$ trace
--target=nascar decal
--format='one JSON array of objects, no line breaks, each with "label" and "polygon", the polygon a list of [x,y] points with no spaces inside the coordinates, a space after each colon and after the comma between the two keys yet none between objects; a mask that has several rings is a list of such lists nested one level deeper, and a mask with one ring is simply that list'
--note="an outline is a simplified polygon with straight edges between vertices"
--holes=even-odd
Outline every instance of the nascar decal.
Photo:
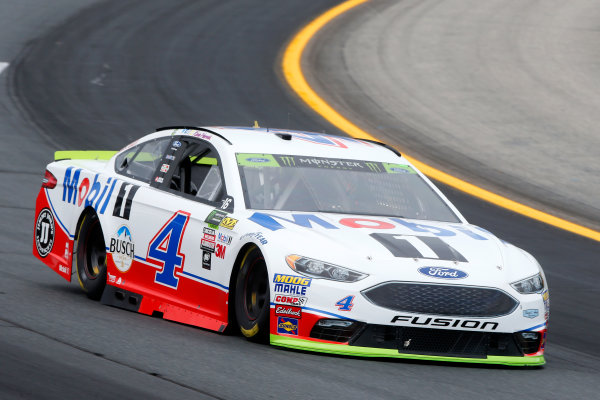
[{"label": "nascar decal", "polygon": [[293,318],[301,319],[302,315],[302,311],[300,307],[297,307],[288,305],[284,305],[276,304],[274,309],[275,311],[275,315],[280,316],[295,317]]},{"label": "nascar decal", "polygon": [[279,295],[276,295],[274,301],[279,304],[296,306],[301,307],[305,306],[307,302],[307,297],[284,295],[277,294]]},{"label": "nascar decal", "polygon": [[277,317],[277,333],[280,334],[294,335],[298,336],[298,319],[294,318],[281,317]]},{"label": "nascar decal", "polygon": [[110,240],[109,252],[112,253],[113,260],[117,269],[121,272],[125,273],[130,269],[134,258],[134,243],[129,229],[125,224],[119,228],[114,236]]},{"label": "nascar decal", "polygon": [[115,203],[113,211],[113,216],[128,220],[130,216],[131,208],[134,197],[139,187],[133,184],[123,183],[120,188]]},{"label": "nascar decal", "polygon": [[305,296],[308,287],[310,286],[312,279],[304,277],[291,275],[275,274],[273,281],[275,284],[274,292],[278,293],[289,294],[294,295]]},{"label": "nascar decal", "polygon": [[383,231],[393,229],[404,229],[408,232],[425,233],[429,233],[439,237],[448,237],[457,236],[457,234],[464,234],[475,240],[488,240],[486,237],[482,236],[463,226],[456,225],[441,227],[411,222],[398,218],[393,217],[376,219],[377,218],[340,218],[335,226],[331,221],[327,221],[317,215],[309,213],[291,213],[289,218],[273,214],[258,212],[254,212],[254,214],[248,219],[267,229],[274,231],[285,228],[284,224],[291,224],[308,228],[336,229],[347,228],[357,228],[377,229]]},{"label": "nascar decal", "polygon": [[80,182],[81,168],[76,169],[72,166],[67,168],[64,178],[63,183],[62,202],[80,206],[84,203],[85,207],[92,206],[99,214],[104,214],[117,180],[116,178],[109,178],[103,183],[98,180],[100,174],[95,174],[94,178],[92,183],[86,176]]},{"label": "nascar decal", "polygon": [[185,255],[180,251],[182,239],[191,214],[183,211],[177,211],[160,229],[152,239],[149,244],[146,260],[160,268],[160,271],[156,272],[155,279],[155,283],[175,289],[178,288],[179,278],[175,276],[175,271],[179,268],[183,269],[185,261]]},{"label": "nascar decal", "polygon": [[43,208],[38,215],[35,226],[35,243],[38,254],[42,257],[46,257],[52,250],[55,238],[55,224],[53,215],[49,208]]}]

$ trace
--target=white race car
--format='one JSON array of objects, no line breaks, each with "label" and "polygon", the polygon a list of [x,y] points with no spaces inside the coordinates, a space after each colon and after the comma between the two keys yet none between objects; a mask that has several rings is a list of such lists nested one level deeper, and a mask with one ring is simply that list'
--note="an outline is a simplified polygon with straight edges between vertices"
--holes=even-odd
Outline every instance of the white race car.
[{"label": "white race car", "polygon": [[120,151],[59,151],[48,166],[36,204],[33,254],[69,282],[73,273],[90,298],[100,299],[103,303],[221,332],[239,329],[249,339],[297,349],[370,357],[391,357],[516,365],[542,365],[549,308],[548,293],[542,268],[530,254],[469,223],[435,186],[394,149],[380,143],[315,133],[273,129],[216,127],[168,127],[144,137]]}]

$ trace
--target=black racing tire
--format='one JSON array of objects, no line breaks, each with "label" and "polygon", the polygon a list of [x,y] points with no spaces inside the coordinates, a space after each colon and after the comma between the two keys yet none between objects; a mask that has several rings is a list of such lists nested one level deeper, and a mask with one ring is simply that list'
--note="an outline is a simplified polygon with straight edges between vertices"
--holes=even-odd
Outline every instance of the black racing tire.
[{"label": "black racing tire", "polygon": [[270,293],[268,273],[267,267],[263,255],[257,247],[248,249],[242,260],[236,281],[235,290],[235,306],[236,318],[242,334],[249,340],[262,343],[268,343],[270,336],[269,316],[270,312]]},{"label": "black racing tire", "polygon": [[76,267],[78,280],[81,287],[90,299],[96,300],[100,299],[106,285],[107,268],[106,265],[106,250],[104,238],[98,217],[95,213],[86,213],[82,218],[79,227],[77,236],[76,261]]}]

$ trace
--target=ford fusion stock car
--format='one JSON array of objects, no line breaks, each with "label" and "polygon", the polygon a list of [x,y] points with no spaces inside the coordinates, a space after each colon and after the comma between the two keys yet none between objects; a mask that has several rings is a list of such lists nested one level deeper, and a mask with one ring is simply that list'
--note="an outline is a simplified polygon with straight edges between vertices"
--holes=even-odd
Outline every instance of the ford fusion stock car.
[{"label": "ford fusion stock car", "polygon": [[220,332],[240,330],[248,339],[290,348],[355,356],[388,357],[530,366],[543,364],[549,303],[546,281],[540,265],[530,254],[467,222],[445,196],[396,150],[381,143],[331,135],[286,130],[234,127],[167,127],[148,135],[118,151],[58,151],[48,167],[36,202],[33,254],[69,282],[73,275],[89,297],[110,305]]}]

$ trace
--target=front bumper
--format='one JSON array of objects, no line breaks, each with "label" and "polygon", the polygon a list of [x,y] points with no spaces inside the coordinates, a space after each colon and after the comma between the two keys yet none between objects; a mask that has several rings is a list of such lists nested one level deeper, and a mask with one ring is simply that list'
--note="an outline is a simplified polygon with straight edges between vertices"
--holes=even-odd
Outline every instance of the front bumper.
[{"label": "front bumper", "polygon": [[351,356],[370,357],[396,358],[433,361],[454,362],[488,364],[494,364],[512,366],[540,366],[545,364],[545,360],[543,355],[533,356],[499,356],[489,355],[483,358],[455,357],[402,353],[394,349],[374,348],[370,347],[352,346],[345,344],[337,344],[326,342],[322,342],[277,335],[270,335],[270,343],[274,345],[294,349],[320,352],[325,353]]}]

